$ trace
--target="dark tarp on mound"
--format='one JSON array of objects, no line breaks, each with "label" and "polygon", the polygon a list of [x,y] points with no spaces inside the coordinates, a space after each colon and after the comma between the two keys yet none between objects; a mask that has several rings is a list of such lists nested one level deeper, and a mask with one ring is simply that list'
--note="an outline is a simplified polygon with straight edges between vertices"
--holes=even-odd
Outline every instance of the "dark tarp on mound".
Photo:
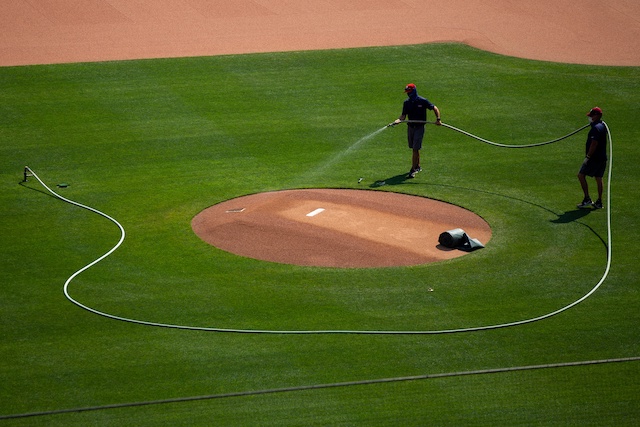
[{"label": "dark tarp on mound", "polygon": [[463,229],[458,228],[441,233],[438,240],[440,244],[448,248],[453,248],[469,252],[477,249],[484,248],[484,245],[476,239],[470,238]]}]

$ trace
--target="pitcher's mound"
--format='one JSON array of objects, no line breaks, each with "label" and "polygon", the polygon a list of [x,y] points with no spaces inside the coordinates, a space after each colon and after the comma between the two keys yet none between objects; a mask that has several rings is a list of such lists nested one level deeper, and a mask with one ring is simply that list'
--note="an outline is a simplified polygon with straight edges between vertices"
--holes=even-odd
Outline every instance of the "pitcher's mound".
[{"label": "pitcher's mound", "polygon": [[340,267],[381,267],[418,265],[462,256],[468,252],[442,247],[438,242],[439,234],[460,227],[470,236],[486,245],[491,237],[491,229],[485,221],[474,213],[454,205],[421,197],[380,191],[333,189],[305,189],[276,191],[245,196],[222,202],[206,209],[192,219],[192,228],[198,236],[215,247],[242,256],[274,262],[307,266]]}]

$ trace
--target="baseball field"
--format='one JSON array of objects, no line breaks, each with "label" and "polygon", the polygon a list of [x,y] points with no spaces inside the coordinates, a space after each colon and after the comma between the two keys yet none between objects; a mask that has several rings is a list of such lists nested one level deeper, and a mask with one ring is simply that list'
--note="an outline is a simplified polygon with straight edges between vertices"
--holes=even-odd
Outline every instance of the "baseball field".
[{"label": "baseball field", "polygon": [[[0,293],[0,426],[176,425],[368,425],[494,425],[633,426],[640,422],[640,305],[637,237],[638,162],[640,67],[566,64],[502,56],[454,42],[380,47],[0,67],[0,249],[3,277]],[[349,268],[302,266],[235,255],[204,242],[192,231],[192,218],[213,205],[246,195],[293,189],[352,189],[370,192],[392,192],[447,202],[475,213],[490,225],[492,236],[485,248],[454,259],[405,267]],[[585,125],[588,110],[602,106],[611,137],[610,180],[607,175],[605,209],[576,210],[582,196],[576,175],[583,158],[586,130],[553,144],[516,150],[490,145],[444,127],[427,126],[422,171],[413,180],[403,180],[410,156],[403,127],[380,129],[398,116],[408,81],[441,109],[443,122],[501,144],[528,145],[561,137]],[[23,178],[26,165],[55,193],[109,215],[127,232],[105,217],[57,198],[34,177]],[[124,237],[122,244],[105,259],[76,275],[80,270],[112,249]]]}]

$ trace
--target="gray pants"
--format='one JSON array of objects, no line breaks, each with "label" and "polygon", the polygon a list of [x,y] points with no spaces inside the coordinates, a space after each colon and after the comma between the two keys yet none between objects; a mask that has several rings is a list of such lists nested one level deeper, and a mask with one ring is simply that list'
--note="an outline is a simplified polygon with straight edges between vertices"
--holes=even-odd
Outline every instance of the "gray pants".
[{"label": "gray pants", "polygon": [[420,150],[422,147],[422,143],[425,131],[425,126],[420,126],[414,127],[408,126],[407,132],[408,140],[408,145],[410,149],[416,150]]}]

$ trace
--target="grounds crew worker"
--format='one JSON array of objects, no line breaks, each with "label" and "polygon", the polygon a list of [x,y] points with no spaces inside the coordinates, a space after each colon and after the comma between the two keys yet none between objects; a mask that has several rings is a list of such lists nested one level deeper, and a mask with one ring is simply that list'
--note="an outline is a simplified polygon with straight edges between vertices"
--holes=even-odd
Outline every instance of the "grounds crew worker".
[{"label": "grounds crew worker", "polygon": [[[414,178],[417,173],[422,170],[420,164],[420,151],[425,130],[425,123],[427,119],[427,110],[433,110],[436,116],[436,124],[441,126],[441,119],[439,109],[427,99],[419,96],[415,84],[411,83],[406,86],[404,90],[408,97],[403,104],[402,114],[390,125],[396,125],[402,122],[408,117],[407,129],[408,145],[412,150],[412,166],[408,174],[408,178]],[[416,124],[411,122],[416,120]]]},{"label": "grounds crew worker", "polygon": [[[588,135],[585,148],[585,158],[577,176],[584,194],[584,199],[577,207],[583,209],[588,209],[593,208],[598,209],[602,208],[603,178],[607,163],[606,145],[607,143],[607,131],[602,119],[602,110],[598,107],[593,107],[588,114],[591,128]],[[594,177],[597,185],[598,197],[595,203],[591,200],[586,176]]]}]

